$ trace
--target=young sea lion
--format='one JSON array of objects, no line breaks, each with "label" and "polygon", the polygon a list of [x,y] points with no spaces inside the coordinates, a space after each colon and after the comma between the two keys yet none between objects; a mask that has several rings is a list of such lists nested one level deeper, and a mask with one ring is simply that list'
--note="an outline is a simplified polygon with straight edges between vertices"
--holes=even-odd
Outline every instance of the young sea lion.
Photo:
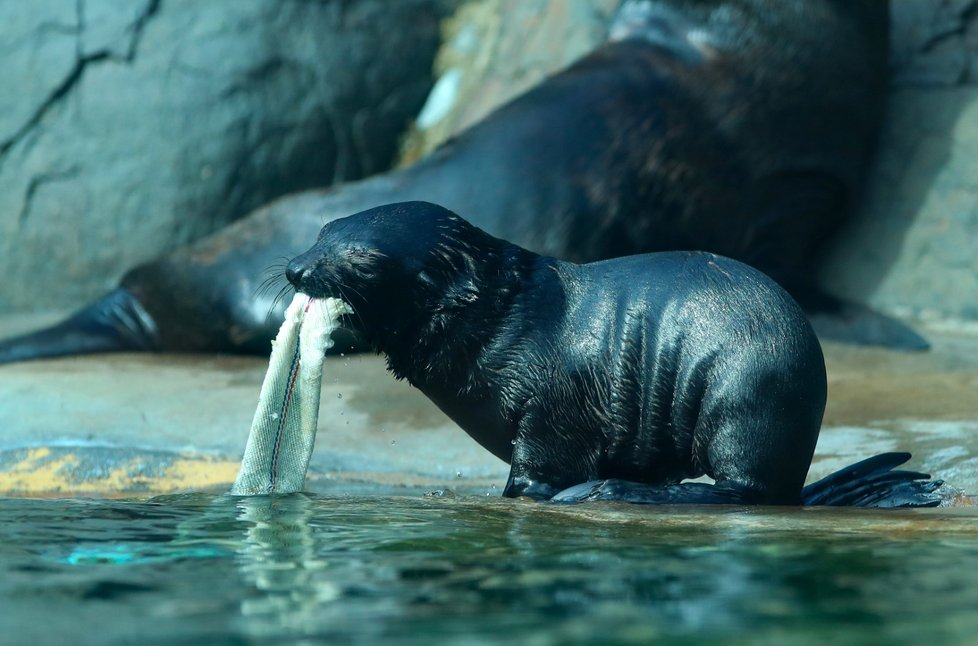
[{"label": "young sea lion", "polygon": [[816,254],[821,243],[847,215],[860,188],[880,119],[886,79],[888,12],[883,0],[722,1],[663,0],[624,3],[605,46],[506,105],[413,166],[333,190],[286,197],[209,238],[128,272],[118,289],[54,328],[0,343],[0,362],[87,352],[133,350],[265,352],[276,330],[272,296],[255,298],[264,272],[280,258],[299,251],[325,221],[381,204],[421,199],[436,202],[466,215],[485,230],[540,253],[579,262],[650,251],[701,249],[736,258],[767,272],[811,310],[836,314],[832,321],[847,323],[829,330],[838,339],[908,348],[926,347],[926,342],[904,326],[862,308],[819,293],[814,284]]},{"label": "young sea lion", "polygon": [[[423,201],[377,207],[324,225],[313,248],[289,262],[286,275],[297,290],[314,298],[341,297],[353,310],[346,323],[387,358],[389,371],[413,384],[486,449],[512,465],[503,496],[561,500],[618,500],[643,503],[842,504],[869,506],[933,506],[940,502],[927,475],[892,470],[910,455],[885,453],[803,490],[819,431],[826,398],[826,375],[820,345],[804,314],[787,293],[762,273],[731,259],[704,252],[653,253],[579,265],[536,254],[485,233],[444,208]],[[717,484],[681,482],[706,474]]]}]

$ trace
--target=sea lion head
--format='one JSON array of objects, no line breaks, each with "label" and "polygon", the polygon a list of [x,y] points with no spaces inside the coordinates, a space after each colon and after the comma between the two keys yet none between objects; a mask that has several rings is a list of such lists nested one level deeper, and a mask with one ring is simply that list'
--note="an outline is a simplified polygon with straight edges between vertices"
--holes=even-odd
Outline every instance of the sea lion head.
[{"label": "sea lion head", "polygon": [[507,250],[519,248],[489,235],[443,207],[425,202],[407,202],[381,206],[326,223],[313,247],[290,261],[285,274],[296,290],[315,298],[332,297],[347,301],[354,313],[345,319],[344,326],[363,335],[375,349],[390,353],[408,344],[407,336],[433,341],[447,333],[452,324],[465,317],[475,321],[483,308],[492,308],[507,291],[498,271],[508,260]]},{"label": "sea lion head", "polygon": [[335,297],[346,301],[361,315],[390,308],[402,299],[404,293],[412,290],[419,274],[423,272],[425,260],[438,241],[440,228],[455,216],[438,205],[421,202],[410,202],[380,206],[329,222],[322,228],[314,245],[308,251],[290,260],[285,275],[296,290],[314,297]]},{"label": "sea lion head", "polygon": [[298,291],[314,297],[335,297],[350,301],[371,301],[364,292],[364,288],[380,297],[385,292],[403,288],[406,280],[420,269],[418,262],[432,242],[432,235],[444,210],[437,206],[423,203],[406,203],[378,207],[329,222],[321,230],[313,247],[291,260],[286,268],[286,277]]},{"label": "sea lion head", "polygon": [[540,257],[488,234],[441,206],[424,202],[404,202],[377,207],[325,224],[311,249],[290,261],[285,275],[296,289],[313,297],[339,297],[349,305],[353,313],[343,318],[343,325],[373,349],[386,355],[390,369],[397,378],[408,378],[413,383],[430,382],[436,372],[459,388],[459,374],[506,322],[506,313]]}]

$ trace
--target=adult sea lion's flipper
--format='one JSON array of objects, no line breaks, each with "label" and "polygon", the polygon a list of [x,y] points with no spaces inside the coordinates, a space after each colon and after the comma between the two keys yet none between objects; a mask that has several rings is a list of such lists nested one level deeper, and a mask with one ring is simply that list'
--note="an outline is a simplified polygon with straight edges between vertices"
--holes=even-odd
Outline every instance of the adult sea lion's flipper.
[{"label": "adult sea lion's flipper", "polygon": [[871,345],[906,351],[926,350],[931,346],[927,340],[908,325],[860,304],[844,300],[823,291],[816,283],[817,268],[822,248],[842,222],[844,214],[851,210],[851,189],[837,178],[822,172],[796,171],[775,173],[758,182],[757,203],[752,207],[753,217],[743,223],[743,238],[733,255],[766,272],[788,290],[804,309],[821,339],[860,345]]},{"label": "adult sea lion's flipper", "polygon": [[134,297],[125,288],[117,288],[56,325],[31,333],[0,341],[0,363],[94,353],[135,351],[139,352],[155,350],[158,345],[158,334],[154,321]]},{"label": "adult sea lion's flipper", "polygon": [[813,291],[806,294],[796,292],[796,296],[807,313],[816,332],[821,339],[861,345],[875,345],[903,351],[923,351],[931,348],[928,340],[905,324],[860,304],[843,300],[820,291]]}]

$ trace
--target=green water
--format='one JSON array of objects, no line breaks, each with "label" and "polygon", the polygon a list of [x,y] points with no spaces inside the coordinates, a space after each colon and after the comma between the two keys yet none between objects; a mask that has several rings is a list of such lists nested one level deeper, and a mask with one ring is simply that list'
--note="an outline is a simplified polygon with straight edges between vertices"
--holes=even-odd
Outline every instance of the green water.
[{"label": "green water", "polygon": [[563,507],[481,497],[431,498],[418,494],[403,496],[367,495],[235,499],[202,495],[174,496],[144,501],[0,499],[0,643],[266,643],[302,640],[319,643],[646,643],[843,644],[978,643],[978,512],[974,508],[886,512],[882,511],[719,508],[655,509],[616,505]]}]

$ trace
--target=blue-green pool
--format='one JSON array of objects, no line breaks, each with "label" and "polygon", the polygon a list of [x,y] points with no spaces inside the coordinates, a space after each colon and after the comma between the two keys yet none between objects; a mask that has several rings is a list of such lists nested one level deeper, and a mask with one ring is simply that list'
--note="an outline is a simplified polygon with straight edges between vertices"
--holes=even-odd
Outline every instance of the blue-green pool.
[{"label": "blue-green pool", "polygon": [[978,510],[972,508],[902,511],[759,508],[648,508],[617,505],[557,506],[474,496],[429,497],[412,490],[401,495],[371,494],[238,499],[198,494],[139,501],[0,499],[0,643],[295,643],[405,643],[540,644],[591,643],[896,644],[978,644]]}]

